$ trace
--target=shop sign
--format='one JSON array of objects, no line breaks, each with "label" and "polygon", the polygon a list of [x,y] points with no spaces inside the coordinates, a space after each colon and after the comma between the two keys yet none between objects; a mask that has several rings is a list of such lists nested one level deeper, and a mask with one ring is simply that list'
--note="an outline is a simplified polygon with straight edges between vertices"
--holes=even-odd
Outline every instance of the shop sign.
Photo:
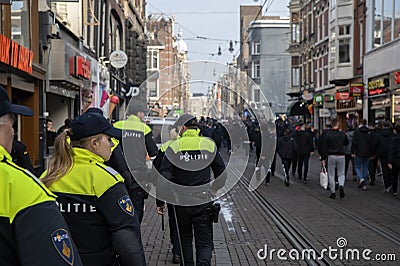
[{"label": "shop sign", "polygon": [[353,97],[361,97],[364,93],[364,85],[362,84],[350,84],[350,96]]},{"label": "shop sign", "polygon": [[324,97],[323,94],[316,94],[314,97],[314,103],[317,104],[322,104],[323,102]]},{"label": "shop sign", "polygon": [[32,64],[34,53],[30,50],[20,45],[16,42],[5,36],[0,33],[0,62],[4,63],[12,67],[20,70],[27,73],[32,74]]},{"label": "shop sign", "polygon": [[354,99],[350,96],[350,93],[346,92],[336,92],[335,96],[336,100],[350,100]]},{"label": "shop sign", "polygon": [[368,92],[369,97],[370,96],[384,94],[388,92],[388,89],[384,88],[378,88],[370,90]]},{"label": "shop sign", "polygon": [[395,72],[394,75],[394,83],[396,84],[400,84],[400,72]]},{"label": "shop sign", "polygon": [[331,113],[329,109],[319,109],[319,117],[330,117],[331,115]]},{"label": "shop sign", "polygon": [[390,81],[386,78],[384,79],[379,79],[371,81],[368,84],[368,88],[369,90],[373,90],[377,88],[383,88],[387,87],[389,82],[387,81]]},{"label": "shop sign", "polygon": [[333,102],[335,100],[333,95],[325,95],[324,98],[324,102]]},{"label": "shop sign", "polygon": [[305,90],[301,97],[305,100],[308,101],[313,99],[313,94],[311,93],[309,93],[306,91]]},{"label": "shop sign", "polygon": [[115,68],[121,68],[125,66],[128,60],[126,53],[120,50],[116,50],[110,54],[110,61],[111,65]]},{"label": "shop sign", "polygon": [[78,77],[89,80],[91,76],[90,67],[90,62],[82,57],[83,56],[73,56],[71,57],[70,58],[70,75],[74,76],[80,78]]}]

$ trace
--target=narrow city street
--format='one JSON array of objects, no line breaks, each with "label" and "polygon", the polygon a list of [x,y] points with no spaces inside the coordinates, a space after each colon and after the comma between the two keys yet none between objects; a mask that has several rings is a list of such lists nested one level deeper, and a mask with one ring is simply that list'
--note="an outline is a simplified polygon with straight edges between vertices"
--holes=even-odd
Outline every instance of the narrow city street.
[{"label": "narrow city street", "polygon": [[[214,240],[215,254],[213,258],[214,265],[319,265],[396,265],[400,255],[400,201],[398,196],[382,192],[381,175],[375,186],[369,186],[367,191],[360,190],[357,183],[348,175],[345,186],[346,197],[342,199],[329,199],[330,192],[321,188],[319,184],[319,174],[321,165],[316,154],[310,160],[309,183],[299,182],[297,176],[292,176],[289,187],[284,186],[283,171],[278,158],[276,175],[267,186],[263,184],[254,192],[248,192],[248,170],[238,184],[219,200],[222,207],[218,223],[214,225]],[[146,255],[149,265],[172,265],[171,246],[169,242],[169,233],[167,223],[163,232],[161,228],[161,217],[156,213],[154,199],[149,199],[146,203],[146,210],[142,227],[143,240]],[[330,256],[326,253],[323,260],[301,260],[301,250],[306,248],[315,250],[318,254],[329,247],[334,250]],[[300,253],[300,259],[290,259],[289,250],[297,248]],[[232,155],[231,159],[237,164],[244,163],[240,155]],[[367,249],[371,250],[367,257],[369,261],[362,258],[362,252]],[[277,254],[278,249],[283,249],[287,252],[280,259]],[[378,261],[380,254],[388,261]],[[272,212],[278,212],[280,217],[275,216]],[[282,218],[289,225],[282,224]],[[355,250],[360,251],[351,257]],[[265,173],[262,167],[261,176]],[[255,154],[250,154],[252,159]]]}]

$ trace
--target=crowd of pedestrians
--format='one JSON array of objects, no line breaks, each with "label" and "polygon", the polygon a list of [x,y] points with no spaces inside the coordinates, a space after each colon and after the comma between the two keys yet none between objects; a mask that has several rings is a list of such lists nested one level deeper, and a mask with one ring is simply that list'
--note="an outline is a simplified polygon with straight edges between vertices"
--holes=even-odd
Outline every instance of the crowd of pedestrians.
[{"label": "crowd of pedestrians", "polygon": [[[241,120],[230,119],[218,120],[208,117],[198,119],[188,114],[182,115],[170,128],[170,139],[158,149],[153,139],[151,128],[142,121],[147,109],[139,104],[131,105],[127,111],[127,118],[112,124],[104,118],[101,109],[91,107],[83,114],[72,120],[65,120],[65,125],[56,132],[51,121],[47,121],[48,143],[55,147],[47,169],[38,180],[34,175],[39,175],[33,167],[23,143],[16,141],[12,127],[16,114],[30,116],[32,111],[24,107],[11,104],[4,89],[0,88],[1,105],[0,112],[0,143],[2,182],[2,202],[19,197],[25,200],[12,200],[11,205],[1,205],[0,222],[9,230],[0,232],[4,236],[0,242],[0,265],[14,265],[18,261],[33,265],[32,261],[44,265],[129,265],[146,265],[140,227],[144,212],[144,201],[147,197],[147,188],[159,185],[159,180],[150,175],[146,165],[146,158],[155,156],[153,164],[158,173],[168,181],[181,186],[199,186],[211,183],[212,195],[225,184],[225,164],[220,153],[221,149],[226,148],[228,156],[238,151],[255,152],[254,171],[260,173],[260,166],[266,169],[266,185],[275,174],[277,155],[282,160],[286,186],[290,185],[291,176],[296,176],[304,184],[309,183],[309,169],[310,157],[317,148],[321,162],[328,169],[330,198],[334,199],[338,190],[340,198],[344,198],[346,177],[352,164],[351,179],[358,181],[358,187],[364,190],[376,184],[377,168],[382,172],[384,191],[397,195],[400,170],[400,121],[395,123],[381,122],[373,127],[363,120],[358,124],[354,119],[347,122],[345,130],[339,127],[339,122],[336,118],[330,119],[330,126],[318,138],[312,127],[301,121],[278,118],[274,122],[246,117]],[[171,262],[194,266],[192,242],[195,238],[196,265],[210,265],[213,246],[213,223],[218,220],[219,205],[210,200],[199,205],[189,206],[166,202],[162,195],[170,192],[162,186],[157,189],[156,211],[163,216],[168,208],[173,257]],[[46,249],[46,253],[27,254],[24,249],[39,242]],[[25,226],[52,220],[39,230],[31,231]],[[262,145],[276,144],[275,152],[268,155],[269,148]],[[198,168],[199,160],[205,160],[204,167]],[[29,189],[31,193],[22,195],[24,190],[19,188]],[[123,131],[125,142],[121,144]],[[49,235],[46,241],[41,235]],[[216,181],[211,182],[213,175]],[[244,131],[245,136],[238,133]]]},{"label": "crowd of pedestrians", "polygon": [[[285,185],[289,187],[289,172],[296,176],[304,183],[308,183],[308,174],[309,158],[314,152],[314,148],[318,149],[320,161],[328,170],[330,198],[336,198],[336,192],[339,191],[339,197],[344,199],[346,177],[350,175],[349,179],[358,182],[358,187],[363,190],[368,190],[368,186],[375,186],[377,174],[382,174],[383,192],[390,193],[396,196],[398,192],[398,181],[400,173],[400,120],[393,124],[387,121],[381,121],[369,124],[364,118],[359,125],[355,119],[349,119],[343,129],[339,127],[339,121],[335,118],[331,119],[329,127],[324,130],[318,138],[312,128],[305,125],[302,121],[294,123],[290,121],[279,118],[275,121],[277,136],[277,154],[281,158],[284,169],[285,179]],[[275,159],[266,174],[266,185],[270,180],[270,174],[275,167]],[[350,163],[352,171],[350,172]]]}]

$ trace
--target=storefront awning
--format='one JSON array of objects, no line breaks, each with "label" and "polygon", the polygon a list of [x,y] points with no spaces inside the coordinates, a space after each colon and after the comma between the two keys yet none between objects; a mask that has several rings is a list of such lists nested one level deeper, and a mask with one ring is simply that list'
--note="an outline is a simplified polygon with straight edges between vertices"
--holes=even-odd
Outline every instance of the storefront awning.
[{"label": "storefront awning", "polygon": [[299,101],[298,101],[291,103],[288,107],[286,112],[287,116],[303,116],[307,115],[308,111],[306,104]]}]

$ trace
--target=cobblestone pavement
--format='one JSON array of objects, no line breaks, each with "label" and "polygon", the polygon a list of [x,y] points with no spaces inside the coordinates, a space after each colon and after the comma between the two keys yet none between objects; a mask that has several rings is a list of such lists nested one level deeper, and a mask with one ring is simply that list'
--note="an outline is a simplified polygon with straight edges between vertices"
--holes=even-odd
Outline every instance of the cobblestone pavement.
[{"label": "cobblestone pavement", "polygon": [[[278,159],[276,177],[272,177],[270,186],[261,185],[257,191],[284,214],[291,221],[292,225],[310,240],[317,251],[330,247],[337,248],[337,240],[341,238],[347,240],[347,246],[342,248],[344,252],[348,249],[357,249],[361,251],[368,249],[372,250],[371,256],[379,253],[396,255],[397,261],[400,260],[400,235],[400,199],[388,193],[383,193],[379,182],[367,191],[363,191],[357,188],[357,182],[352,181],[349,174],[345,187],[346,195],[344,199],[328,199],[329,192],[322,189],[319,185],[319,178],[320,164],[315,155],[310,159],[309,182],[305,184],[298,181],[295,177],[291,177],[291,183],[290,187],[285,187],[282,178],[283,173]],[[253,196],[240,181],[232,190],[219,200],[222,207],[219,222],[214,225],[214,239],[215,253],[212,265],[307,265],[304,260],[287,260],[277,259],[276,252],[272,259],[268,258],[262,260],[257,257],[257,252],[267,246],[268,250],[275,249],[284,249],[288,251],[294,248],[273,221],[258,204],[254,204]],[[148,265],[172,265],[172,259],[171,246],[169,242],[168,219],[165,219],[165,230],[161,231],[161,219],[155,210],[155,200],[150,198],[146,202],[146,209],[142,227],[142,236]],[[332,260],[335,265],[398,265],[398,262],[358,261],[344,258]],[[232,156],[231,160],[236,164],[244,163],[243,159],[238,156]],[[265,170],[261,169],[261,175],[265,175]]]}]

